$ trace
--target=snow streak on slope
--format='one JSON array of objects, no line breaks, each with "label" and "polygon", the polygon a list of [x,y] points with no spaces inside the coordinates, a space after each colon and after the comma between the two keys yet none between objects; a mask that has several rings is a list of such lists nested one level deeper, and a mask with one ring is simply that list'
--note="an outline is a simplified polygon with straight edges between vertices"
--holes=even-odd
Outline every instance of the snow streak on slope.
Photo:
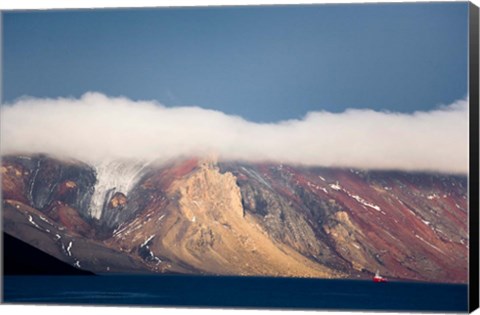
[{"label": "snow streak on slope", "polygon": [[125,161],[111,160],[94,165],[97,176],[97,181],[95,185],[95,190],[92,199],[90,209],[90,215],[98,219],[101,217],[105,205],[116,192],[120,192],[128,196],[129,192],[141,178],[149,164],[142,161]]}]

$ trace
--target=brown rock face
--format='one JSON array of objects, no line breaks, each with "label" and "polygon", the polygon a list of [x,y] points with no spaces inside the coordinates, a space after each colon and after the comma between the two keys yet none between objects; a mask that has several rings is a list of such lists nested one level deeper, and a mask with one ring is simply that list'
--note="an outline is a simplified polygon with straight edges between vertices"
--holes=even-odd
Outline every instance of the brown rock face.
[{"label": "brown rock face", "polygon": [[48,213],[50,218],[52,218],[58,222],[70,232],[79,235],[90,238],[94,237],[94,232],[93,227],[84,220],[78,213],[78,211],[59,201],[54,203]]},{"label": "brown rock face", "polygon": [[28,171],[18,164],[14,163],[4,163],[0,169],[2,181],[2,188],[3,198],[8,199],[12,199],[24,202],[27,202],[27,199],[24,193],[28,184],[27,180],[27,176],[29,175]]},{"label": "brown rock face", "polygon": [[121,208],[127,205],[127,198],[124,194],[120,192],[116,192],[112,197],[109,202],[109,208],[113,209],[120,208]]},{"label": "brown rock face", "polygon": [[4,198],[8,198],[18,200],[30,205],[40,210],[45,210],[52,206],[56,201],[61,201],[76,209],[83,214],[86,214],[95,181],[95,172],[90,166],[78,161],[62,161],[42,155],[35,155],[33,156],[8,156],[2,157],[2,190],[4,194]]}]

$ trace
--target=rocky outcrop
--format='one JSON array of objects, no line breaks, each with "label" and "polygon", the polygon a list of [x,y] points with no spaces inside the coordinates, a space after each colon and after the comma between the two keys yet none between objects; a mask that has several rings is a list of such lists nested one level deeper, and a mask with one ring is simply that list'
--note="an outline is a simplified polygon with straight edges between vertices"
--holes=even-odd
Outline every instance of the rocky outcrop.
[{"label": "rocky outcrop", "polygon": [[[258,167],[251,165],[221,164],[222,171],[230,171],[235,175],[242,194],[242,199],[244,211],[252,215],[268,233],[270,237],[274,238],[277,242],[284,243],[307,257],[311,258],[324,265],[344,272],[349,269],[349,264],[336,254],[329,245],[330,241],[323,231],[318,228],[318,224],[337,208],[333,205],[328,206],[322,201],[317,201],[299,187],[290,186],[281,176],[275,180],[271,177],[266,177]],[[310,209],[319,209],[311,214]]]},{"label": "rocky outcrop", "polygon": [[116,193],[115,193],[109,201],[108,204],[108,208],[111,209],[119,210],[120,211],[127,205],[128,201],[126,195],[122,193],[118,192]]},{"label": "rocky outcrop", "polygon": [[[194,172],[184,181],[178,182],[173,185],[179,197],[178,201],[180,209],[184,210],[186,218],[192,221],[197,216],[210,214],[215,218],[220,218],[224,211],[228,211],[239,217],[244,217],[243,208],[241,202],[241,195],[239,187],[237,186],[235,177],[230,173],[220,174],[219,169],[214,165],[212,165],[207,162],[201,162],[199,169]],[[205,207],[201,204],[208,204],[209,206]]]}]

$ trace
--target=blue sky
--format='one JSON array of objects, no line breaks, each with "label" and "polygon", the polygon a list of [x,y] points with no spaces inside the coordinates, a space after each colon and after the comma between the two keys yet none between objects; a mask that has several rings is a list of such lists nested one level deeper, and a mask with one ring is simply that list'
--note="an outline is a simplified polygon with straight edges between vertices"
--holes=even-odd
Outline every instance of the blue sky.
[{"label": "blue sky", "polygon": [[380,110],[408,112],[433,109],[440,104],[448,104],[467,96],[467,29],[468,3],[338,5],[192,8],[170,9],[97,10],[3,13],[3,102],[10,102],[23,95],[38,97],[78,97],[88,91],[96,91],[112,96],[125,96],[134,100],[156,100],[168,106],[195,105],[236,115],[258,122],[269,122],[302,117],[308,112],[323,110],[341,112],[348,108],[369,108]]}]

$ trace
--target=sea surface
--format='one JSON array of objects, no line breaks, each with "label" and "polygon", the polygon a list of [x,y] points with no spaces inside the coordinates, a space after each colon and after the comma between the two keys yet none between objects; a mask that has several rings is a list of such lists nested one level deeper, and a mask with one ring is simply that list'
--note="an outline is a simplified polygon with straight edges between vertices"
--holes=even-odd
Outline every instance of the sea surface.
[{"label": "sea surface", "polygon": [[128,275],[101,275],[97,276],[3,276],[3,303],[26,304],[99,305],[173,306],[244,308],[351,310],[375,310],[467,312],[467,285],[402,282],[375,283],[371,281],[249,277],[229,277]]}]

